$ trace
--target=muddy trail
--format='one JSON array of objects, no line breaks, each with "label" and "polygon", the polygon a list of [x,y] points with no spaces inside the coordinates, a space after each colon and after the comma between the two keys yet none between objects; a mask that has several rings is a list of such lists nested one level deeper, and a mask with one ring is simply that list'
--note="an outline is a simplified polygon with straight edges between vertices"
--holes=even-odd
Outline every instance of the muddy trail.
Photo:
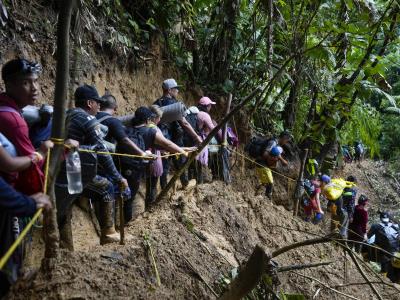
[{"label": "muddy trail", "polygon": [[[238,267],[247,260],[257,244],[271,251],[298,241],[326,235],[322,228],[292,216],[292,212],[272,203],[254,189],[255,181],[253,170],[245,169],[243,173],[237,171],[232,184],[228,186],[219,181],[196,186],[184,191],[178,189],[173,196],[138,217],[126,230],[133,237],[123,246],[114,244],[99,247],[97,236],[89,216],[78,207],[74,208],[74,226],[75,252],[61,251],[58,258],[40,265],[43,246],[37,233],[30,261],[29,276],[15,285],[8,299],[215,299],[220,295],[234,274],[238,272]],[[274,259],[279,266],[283,266],[323,262],[331,262],[329,265],[292,272],[279,273],[280,289],[286,293],[301,293],[308,299],[348,299],[349,295],[355,299],[375,299],[374,295],[354,266],[349,257],[345,258],[342,248],[332,243],[297,248]],[[383,284],[375,284],[384,299],[400,299],[399,290]],[[370,280],[387,283],[384,279],[371,272],[361,263]],[[287,189],[286,180],[277,180],[277,191]],[[359,188],[369,194],[368,186]],[[156,280],[159,273],[160,286]]]}]

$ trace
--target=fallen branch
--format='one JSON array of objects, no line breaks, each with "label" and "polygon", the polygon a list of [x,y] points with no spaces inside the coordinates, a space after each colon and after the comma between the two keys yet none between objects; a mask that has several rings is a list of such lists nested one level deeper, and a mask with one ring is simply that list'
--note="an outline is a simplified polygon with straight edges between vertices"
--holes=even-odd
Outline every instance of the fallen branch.
[{"label": "fallen branch", "polygon": [[231,283],[228,290],[218,299],[222,300],[239,300],[246,296],[259,282],[271,257],[266,254],[265,250],[258,245],[256,245],[255,249],[246,263],[238,275]]},{"label": "fallen branch", "polygon": [[350,257],[354,263],[359,272],[371,288],[374,293],[378,298],[378,299],[383,300],[382,296],[380,294],[376,289],[364,272],[356,259],[353,253],[348,247],[344,247],[344,248],[346,251],[350,256]]},{"label": "fallen branch", "polygon": [[156,263],[153,252],[150,240],[150,237],[146,234],[143,236],[144,240],[144,244],[147,250],[149,251],[150,257],[151,262],[155,273],[157,285],[160,286],[161,286],[161,282],[160,277]]},{"label": "fallen branch", "polygon": [[272,258],[273,258],[286,252],[294,249],[297,248],[310,245],[314,245],[324,243],[330,242],[334,239],[332,238],[336,235],[329,235],[325,237],[324,237],[307,240],[295,243],[281,248],[272,252]]},{"label": "fallen branch", "polygon": [[357,298],[339,291],[331,287],[327,284],[313,277],[306,275],[302,274],[292,271],[290,272],[292,273],[302,277],[307,278],[307,279],[315,281],[323,286],[328,289],[336,293],[351,299],[359,300],[359,298]]},{"label": "fallen branch", "polygon": [[174,175],[168,183],[167,185],[161,192],[156,199],[156,203],[160,201],[166,196],[168,192],[174,185],[176,181],[180,176],[188,167],[194,160],[199,153],[206,147],[213,137],[217,135],[218,132],[233,116],[235,114],[247,103],[251,100],[262,90],[259,86],[239,104],[233,109],[232,109],[230,113],[224,117],[220,123],[208,134],[206,138],[198,147],[196,151],[192,152],[189,157],[180,169],[176,171]]},{"label": "fallen branch", "polygon": [[317,267],[322,266],[329,265],[333,263],[333,261],[329,261],[327,262],[323,262],[310,264],[296,265],[292,265],[280,267],[277,268],[277,272],[284,272],[296,270],[300,270],[304,269]]},{"label": "fallen branch", "polygon": [[194,274],[205,284],[216,297],[220,297],[219,296],[207,282],[197,270],[191,262],[184,256],[182,256],[185,261]]},{"label": "fallen branch", "polygon": [[258,283],[261,280],[262,276],[266,271],[266,267],[269,263],[271,259],[291,250],[308,245],[312,245],[329,242],[332,240],[331,235],[326,237],[307,240],[289,245],[281,248],[268,255],[265,250],[257,244],[252,254],[236,278],[232,282],[228,290],[221,296],[220,300],[239,300],[248,294]]}]

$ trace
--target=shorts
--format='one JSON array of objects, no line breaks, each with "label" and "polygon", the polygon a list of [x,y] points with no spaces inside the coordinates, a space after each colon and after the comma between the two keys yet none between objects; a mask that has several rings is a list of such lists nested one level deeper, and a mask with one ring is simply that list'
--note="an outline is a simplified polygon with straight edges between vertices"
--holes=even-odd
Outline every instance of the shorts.
[{"label": "shorts", "polygon": [[273,177],[272,172],[269,168],[265,167],[257,167],[256,169],[256,173],[258,177],[261,184],[272,184],[273,182]]}]

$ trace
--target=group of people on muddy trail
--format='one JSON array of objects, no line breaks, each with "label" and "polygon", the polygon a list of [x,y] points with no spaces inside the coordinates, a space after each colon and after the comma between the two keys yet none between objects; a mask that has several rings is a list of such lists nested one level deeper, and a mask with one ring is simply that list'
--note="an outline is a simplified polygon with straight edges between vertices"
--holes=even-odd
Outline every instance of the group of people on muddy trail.
[{"label": "group of people on muddy trail", "polygon": [[[146,181],[145,207],[155,204],[158,186],[165,188],[170,169],[180,169],[186,161],[190,152],[194,152],[203,141],[217,125],[210,115],[210,111],[216,103],[206,96],[200,98],[197,105],[187,108],[177,99],[180,87],[172,77],[162,82],[162,96],[151,105],[138,107],[134,114],[119,118],[115,114],[118,109],[116,98],[108,92],[100,97],[95,87],[87,84],[80,85],[74,92],[74,107],[66,112],[66,137],[51,138],[53,107],[48,105],[33,106],[40,96],[40,76],[42,69],[41,64],[23,59],[13,59],[2,66],[2,76],[5,90],[0,96],[0,232],[1,236],[0,257],[4,255],[19,235],[26,222],[38,209],[51,210],[52,206],[48,196],[44,194],[46,159],[52,152],[55,143],[64,144],[61,166],[55,182],[56,206],[61,248],[73,249],[73,243],[71,223],[73,202],[87,201],[91,210],[91,216],[100,228],[100,245],[120,241],[120,234],[115,230],[128,225],[133,215],[133,203],[141,182]],[[210,142],[210,146],[201,151],[180,178],[183,189],[196,181],[201,184],[204,180],[204,168],[210,166],[212,177],[217,179],[226,169],[226,157],[219,155],[222,142],[234,147],[238,145],[238,139],[229,127],[223,141],[221,129]],[[19,246],[0,273],[0,298],[17,278],[22,264],[23,248]],[[123,198],[123,206],[119,208],[117,197]],[[125,239],[130,239],[129,234],[125,234]]]},{"label": "group of people on muddy trail", "polygon": [[362,161],[365,155],[365,147],[361,141],[356,141],[355,143],[354,141],[354,146],[349,145],[345,145],[341,147],[341,148],[343,159],[345,163],[360,162]]},{"label": "group of people on muddy trail", "polygon": [[311,221],[315,224],[320,223],[325,214],[322,208],[321,201],[327,201],[326,210],[331,216],[331,232],[338,232],[347,245],[358,253],[361,253],[366,261],[371,261],[379,263],[381,273],[386,274],[389,279],[396,283],[400,283],[400,230],[399,225],[395,223],[388,212],[380,212],[380,219],[379,223],[373,224],[368,228],[369,217],[368,212],[368,197],[362,194],[357,197],[356,177],[351,175],[344,180],[343,178],[332,178],[325,174],[318,174],[310,177],[304,180],[304,193],[302,199],[304,215],[305,221]]},{"label": "group of people on muddy trail", "polygon": [[[77,201],[87,202],[92,217],[99,225],[100,245],[120,241],[120,234],[116,231],[129,224],[133,216],[133,202],[142,181],[146,183],[145,204],[147,208],[156,201],[158,185],[163,189],[167,186],[168,176],[172,169],[178,170],[186,163],[189,153],[196,150],[197,157],[179,177],[183,188],[190,186],[195,182],[203,184],[205,168],[210,168],[213,179],[222,179],[229,171],[229,153],[223,152],[220,146],[228,144],[233,148],[238,146],[237,136],[229,127],[225,132],[219,131],[206,148],[199,152],[197,148],[217,125],[210,115],[210,111],[216,103],[206,96],[200,98],[197,105],[186,108],[182,102],[177,100],[180,87],[172,77],[162,82],[162,96],[150,106],[142,106],[136,109],[135,114],[120,118],[115,115],[118,109],[116,97],[107,92],[100,97],[95,87],[87,84],[80,85],[74,92],[74,107],[66,112],[66,137],[51,137],[53,118],[53,107],[44,104],[40,108],[33,106],[40,97],[39,77],[42,71],[40,64],[23,59],[13,59],[2,66],[2,76],[5,90],[0,96],[0,230],[1,239],[0,257],[4,256],[18,236],[28,220],[39,209],[52,210],[52,203],[45,194],[46,162],[55,144],[65,145],[54,189],[61,247],[73,250],[72,225],[72,205]],[[349,178],[340,196],[333,199],[329,199],[329,187],[336,182],[325,175],[314,177],[305,185],[308,202],[304,209],[307,219],[320,220],[323,214],[320,201],[322,194],[328,199],[341,227],[341,231],[347,238],[347,231],[357,233],[354,247],[358,247],[357,241],[364,241],[368,216],[365,209],[367,198],[361,195],[355,208],[356,191],[353,185],[355,178]],[[271,171],[279,164],[288,165],[283,152],[293,137],[287,132],[283,132],[276,138],[264,139],[252,138],[245,149],[257,165],[256,172],[268,198],[272,197],[274,179]],[[17,278],[21,269],[24,247],[19,246],[0,273],[0,297],[6,293],[10,286]],[[378,229],[371,230],[379,247]],[[382,261],[382,270],[392,265]],[[123,199],[123,207],[119,206],[117,199]],[[388,258],[386,251],[382,257]]]}]

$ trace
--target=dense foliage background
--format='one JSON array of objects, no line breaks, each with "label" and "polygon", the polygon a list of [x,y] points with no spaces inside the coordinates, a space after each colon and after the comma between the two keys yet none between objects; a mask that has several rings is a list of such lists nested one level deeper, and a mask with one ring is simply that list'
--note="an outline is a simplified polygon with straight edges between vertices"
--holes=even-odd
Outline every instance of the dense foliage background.
[{"label": "dense foliage background", "polygon": [[[184,81],[198,85],[210,96],[226,96],[226,92],[232,92],[237,99],[248,94],[258,86],[263,88],[262,94],[247,107],[246,121],[255,131],[276,133],[283,129],[290,130],[302,147],[309,147],[317,158],[323,159],[334,144],[351,144],[360,139],[367,147],[372,157],[383,157],[394,161],[399,160],[400,147],[399,126],[399,98],[400,93],[399,72],[399,27],[398,22],[399,4],[396,0],[181,0],[80,0],[75,11],[73,41],[79,46],[86,31],[102,28],[98,39],[104,47],[137,61],[145,61],[149,44],[156,39],[162,43],[164,48],[164,58],[176,64]],[[50,4],[57,8],[59,1],[37,0],[30,3]],[[18,2],[9,0],[3,1],[8,8]],[[85,51],[83,47],[75,47],[76,51]]]}]

